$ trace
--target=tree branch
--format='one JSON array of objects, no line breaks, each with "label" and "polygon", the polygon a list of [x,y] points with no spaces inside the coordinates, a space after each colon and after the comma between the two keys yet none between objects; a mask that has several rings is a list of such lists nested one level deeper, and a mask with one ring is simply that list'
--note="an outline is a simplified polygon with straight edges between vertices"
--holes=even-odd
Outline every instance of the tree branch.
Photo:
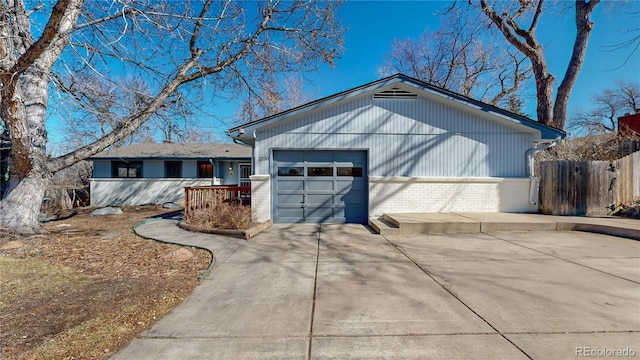
[{"label": "tree branch", "polygon": [[[29,47],[25,53],[20,56],[9,72],[14,75],[22,73],[25,70],[50,47],[53,43],[58,41],[69,29],[69,21],[75,22],[79,13],[79,9],[82,5],[83,0],[59,0],[53,8],[49,20],[40,37],[33,45]],[[77,15],[73,16],[74,11],[70,11],[72,7],[76,7]]]},{"label": "tree branch", "polygon": [[577,78],[578,74],[583,62],[590,33],[594,25],[590,20],[590,16],[593,10],[601,0],[592,0],[588,2],[584,0],[576,0],[576,23],[577,33],[573,48],[572,55],[570,60],[562,82],[558,88],[553,113],[553,117],[555,126],[562,129],[565,125],[569,95],[572,88]]},{"label": "tree branch", "polygon": [[529,30],[530,33],[534,33],[537,27],[538,22],[541,14],[542,14],[542,9],[544,2],[544,0],[539,0],[537,5],[536,8],[532,22],[530,27]]},{"label": "tree branch", "polygon": [[49,172],[54,173],[72,165],[86,158],[99,152],[112,145],[116,142],[130,135],[157,111],[164,106],[165,102],[178,88],[181,84],[185,83],[185,76],[197,63],[197,56],[184,63],[172,80],[167,83],[163,88],[144,109],[124,119],[111,131],[101,138],[85,146],[79,148],[65,155],[49,160],[47,168]]}]

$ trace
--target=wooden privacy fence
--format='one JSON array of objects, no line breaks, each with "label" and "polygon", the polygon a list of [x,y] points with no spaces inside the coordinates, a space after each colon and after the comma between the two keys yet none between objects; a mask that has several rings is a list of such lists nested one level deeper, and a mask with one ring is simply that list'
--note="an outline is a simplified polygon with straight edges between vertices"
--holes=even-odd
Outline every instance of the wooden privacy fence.
[{"label": "wooden privacy fence", "polygon": [[545,161],[540,164],[539,213],[558,215],[586,215],[593,216],[613,214],[622,204],[635,204],[640,202],[640,151],[615,161]]},{"label": "wooden privacy fence", "polygon": [[197,187],[185,187],[185,203],[184,218],[189,219],[196,211],[214,207],[221,204],[226,203],[246,205],[250,205],[250,198],[251,188],[238,186],[201,186]]}]

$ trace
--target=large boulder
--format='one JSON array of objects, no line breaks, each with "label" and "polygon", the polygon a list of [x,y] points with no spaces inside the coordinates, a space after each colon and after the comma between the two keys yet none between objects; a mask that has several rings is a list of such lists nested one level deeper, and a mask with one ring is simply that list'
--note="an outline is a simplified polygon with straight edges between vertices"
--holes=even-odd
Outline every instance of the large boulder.
[{"label": "large boulder", "polygon": [[181,248],[172,252],[162,256],[163,259],[176,262],[179,262],[188,260],[194,256],[194,254],[190,251],[185,248]]},{"label": "large boulder", "polygon": [[162,207],[166,209],[180,209],[181,207],[180,205],[174,202],[166,202],[162,204]]},{"label": "large boulder", "polygon": [[121,209],[120,208],[112,207],[104,207],[106,208],[101,208],[96,210],[91,213],[91,216],[116,215],[119,215],[123,213]]}]

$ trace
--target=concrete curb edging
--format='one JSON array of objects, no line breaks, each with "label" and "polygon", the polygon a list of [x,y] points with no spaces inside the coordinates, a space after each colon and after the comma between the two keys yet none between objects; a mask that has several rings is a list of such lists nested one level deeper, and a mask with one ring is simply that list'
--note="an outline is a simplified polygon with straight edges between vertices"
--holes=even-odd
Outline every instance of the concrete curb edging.
[{"label": "concrete curb edging", "polygon": [[188,231],[211,234],[230,236],[242,239],[248,240],[254,237],[263,231],[271,227],[273,223],[271,219],[266,221],[258,224],[246,230],[216,229],[202,229],[192,226],[188,225],[181,221],[178,222],[178,227]]},{"label": "concrete curb edging", "polygon": [[570,227],[572,228],[569,230],[603,234],[632,239],[636,240],[640,240],[640,229],[637,230],[612,226],[592,224],[576,223],[558,223],[558,230]]},{"label": "concrete curb edging", "polygon": [[202,281],[212,270],[215,264],[215,256],[211,250],[201,246],[193,245],[180,244],[180,243],[162,240],[150,237],[140,234],[137,230],[138,227],[146,224],[152,222],[157,221],[162,219],[160,218],[149,218],[151,219],[144,220],[135,224],[132,229],[135,235],[140,237],[144,239],[152,240],[158,242],[166,244],[177,245],[183,247],[189,247],[204,250],[208,252],[211,256],[211,260],[207,268],[199,277],[198,275],[198,281]]},{"label": "concrete curb edging", "polygon": [[385,213],[381,218],[369,218],[369,225],[377,232],[381,234],[440,234],[494,232],[499,231],[578,231],[604,234],[636,240],[640,240],[640,222],[629,223],[627,219],[587,217],[572,217],[552,216],[536,214],[500,213],[409,213],[389,214]]}]

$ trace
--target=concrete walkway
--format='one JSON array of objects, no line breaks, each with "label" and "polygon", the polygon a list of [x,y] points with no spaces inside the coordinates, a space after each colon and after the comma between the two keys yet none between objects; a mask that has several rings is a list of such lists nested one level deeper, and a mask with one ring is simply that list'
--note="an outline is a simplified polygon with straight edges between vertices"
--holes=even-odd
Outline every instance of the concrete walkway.
[{"label": "concrete walkway", "polygon": [[597,217],[563,216],[555,216],[536,214],[512,213],[393,213],[385,214],[379,219],[374,218],[370,219],[369,225],[377,232],[384,235],[405,234],[473,233],[499,231],[562,231],[571,230],[595,232],[640,240],[640,220],[609,216]]},{"label": "concrete walkway", "polygon": [[175,227],[175,221],[159,220],[140,226],[137,231],[146,236],[178,243],[197,244],[213,251],[217,262],[214,270],[183,303],[115,355],[114,359],[301,359],[348,358],[439,359],[558,359],[592,355],[596,351],[624,351],[640,356],[640,241],[580,232],[507,232],[437,235],[378,235],[361,225],[276,225],[249,241],[212,235],[190,233]]}]

